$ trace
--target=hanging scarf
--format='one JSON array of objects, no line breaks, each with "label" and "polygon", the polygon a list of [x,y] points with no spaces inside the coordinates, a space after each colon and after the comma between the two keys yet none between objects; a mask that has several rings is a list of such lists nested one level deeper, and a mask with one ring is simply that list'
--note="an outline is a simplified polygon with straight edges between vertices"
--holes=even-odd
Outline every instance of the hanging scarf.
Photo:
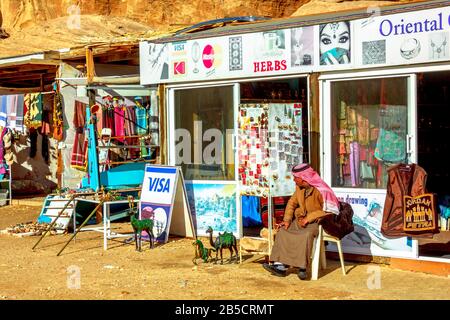
[{"label": "hanging scarf", "polygon": [[63,117],[62,100],[61,95],[59,91],[58,90],[54,96],[53,106],[54,104],[53,111],[53,138],[57,140],[58,141],[62,141],[63,139]]},{"label": "hanging scarf", "polygon": [[125,130],[124,123],[125,125],[125,118],[124,120],[125,112],[125,108],[122,106],[118,106],[114,108],[114,121],[115,133],[116,137],[121,137],[115,139],[118,141],[124,142]]},{"label": "hanging scarf", "polygon": [[34,94],[26,94],[24,98],[27,111],[24,121],[25,121],[25,125],[29,128],[34,128],[36,129],[42,126],[42,110],[43,112],[42,96],[39,92]]},{"label": "hanging scarf", "polygon": [[339,214],[339,202],[336,196],[331,188],[326,184],[315,170],[311,168],[309,164],[301,164],[296,166],[292,170],[292,172],[295,177],[299,177],[307,182],[312,186],[318,189],[321,194],[323,198],[324,203],[323,207],[323,211],[328,212],[335,214]]},{"label": "hanging scarf", "polygon": [[147,127],[148,129],[147,120],[147,111],[144,107],[138,106],[136,106],[135,110],[137,126],[136,125],[136,130],[138,135],[143,135],[147,134]]}]

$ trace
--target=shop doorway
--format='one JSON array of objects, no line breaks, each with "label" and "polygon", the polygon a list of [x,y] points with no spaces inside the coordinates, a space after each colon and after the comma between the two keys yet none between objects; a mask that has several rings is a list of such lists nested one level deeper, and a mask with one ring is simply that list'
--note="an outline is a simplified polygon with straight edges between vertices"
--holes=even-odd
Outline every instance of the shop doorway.
[{"label": "shop doorway", "polygon": [[441,230],[439,234],[435,234],[433,239],[419,239],[419,256],[445,258],[450,259],[450,233],[449,229],[450,215],[450,186],[449,179],[450,175],[448,155],[450,148],[450,143],[448,138],[450,134],[450,71],[445,71],[441,72],[435,72],[421,73],[417,75],[417,117],[418,139],[418,164],[426,170],[427,174],[427,191],[438,194],[438,201],[440,209],[440,220]]},{"label": "shop doorway", "polygon": [[[287,202],[295,190],[295,185],[291,179],[290,171],[295,164],[309,162],[308,84],[308,77],[287,79],[244,82],[240,83],[239,119],[238,123],[239,135],[238,141],[239,179],[241,198],[243,237],[264,237],[261,231],[269,226],[270,210],[276,223],[281,222]],[[268,200],[272,200],[271,210]]]}]

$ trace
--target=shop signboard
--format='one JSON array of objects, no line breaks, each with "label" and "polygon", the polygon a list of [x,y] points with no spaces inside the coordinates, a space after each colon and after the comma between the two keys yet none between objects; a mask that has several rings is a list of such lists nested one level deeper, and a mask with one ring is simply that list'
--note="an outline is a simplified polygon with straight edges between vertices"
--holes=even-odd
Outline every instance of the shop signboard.
[{"label": "shop signboard", "polygon": [[365,190],[361,192],[352,191],[350,192],[336,191],[335,193],[339,200],[350,204],[354,212],[353,219],[355,230],[341,240],[343,248],[346,253],[351,253],[375,256],[402,257],[407,257],[416,258],[415,242],[409,238],[405,237],[394,239],[388,239],[381,234],[381,228],[385,199],[385,194],[373,192],[369,190]]},{"label": "shop signboard", "polygon": [[139,207],[140,219],[152,219],[154,223],[153,231],[156,241],[164,243],[168,241],[169,234],[191,237],[195,237],[195,231],[191,214],[187,199],[182,173],[179,167],[159,166],[147,164],[145,168],[144,180],[142,186],[141,198]]},{"label": "shop signboard", "polygon": [[406,65],[410,64],[441,61],[450,59],[449,41],[450,21],[450,7],[441,7],[441,8],[398,14],[372,17],[368,19],[359,20],[355,21],[354,26],[355,36],[357,40],[355,44],[355,54],[356,64],[363,67],[393,65]]},{"label": "shop signboard", "polygon": [[309,72],[315,60],[314,41],[316,26],[260,32],[255,33],[200,39],[159,44],[144,41],[140,43],[140,64],[141,84],[174,83],[172,82],[213,80],[231,78],[243,78],[251,76],[259,76],[295,73],[302,71]]},{"label": "shop signboard", "polygon": [[166,43],[153,43],[145,41],[140,43],[141,85],[151,84],[242,78],[259,76],[280,75],[365,68],[435,62],[450,60],[449,38],[450,26],[450,6],[444,6],[439,8],[386,15],[373,15],[368,18],[349,21],[344,20],[309,26],[217,37]]}]

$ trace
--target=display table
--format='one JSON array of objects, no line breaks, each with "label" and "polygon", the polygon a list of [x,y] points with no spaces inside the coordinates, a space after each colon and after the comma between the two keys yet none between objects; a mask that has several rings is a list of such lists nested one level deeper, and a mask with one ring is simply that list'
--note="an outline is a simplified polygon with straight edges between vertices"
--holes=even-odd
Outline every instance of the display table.
[{"label": "display table", "polygon": [[[79,231],[92,231],[99,232],[103,233],[103,246],[104,250],[107,250],[108,240],[119,238],[128,238],[134,236],[134,233],[117,233],[111,231],[111,221],[113,221],[130,215],[122,212],[111,215],[111,205],[129,204],[129,200],[118,200],[116,201],[109,201],[103,203],[102,217],[102,227],[84,227]],[[84,202],[91,203],[97,205],[101,202],[97,200],[80,199],[82,200],[76,200],[79,202]],[[76,214],[73,214],[73,220],[74,226],[76,226]],[[138,203],[140,199],[134,199],[133,202]],[[75,227],[74,231],[75,233]]]}]

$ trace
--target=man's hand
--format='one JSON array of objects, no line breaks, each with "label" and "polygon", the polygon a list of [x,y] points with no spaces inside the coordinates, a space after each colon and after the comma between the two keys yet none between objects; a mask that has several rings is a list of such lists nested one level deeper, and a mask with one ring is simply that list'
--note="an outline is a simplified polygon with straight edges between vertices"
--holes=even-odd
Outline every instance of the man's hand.
[{"label": "man's hand", "polygon": [[304,228],[305,228],[308,223],[309,223],[306,218],[302,218],[304,219],[300,219],[299,222],[300,226]]},{"label": "man's hand", "polygon": [[284,221],[279,224],[277,226],[276,230],[277,230],[282,227],[287,230],[289,228],[290,224],[290,222]]}]

